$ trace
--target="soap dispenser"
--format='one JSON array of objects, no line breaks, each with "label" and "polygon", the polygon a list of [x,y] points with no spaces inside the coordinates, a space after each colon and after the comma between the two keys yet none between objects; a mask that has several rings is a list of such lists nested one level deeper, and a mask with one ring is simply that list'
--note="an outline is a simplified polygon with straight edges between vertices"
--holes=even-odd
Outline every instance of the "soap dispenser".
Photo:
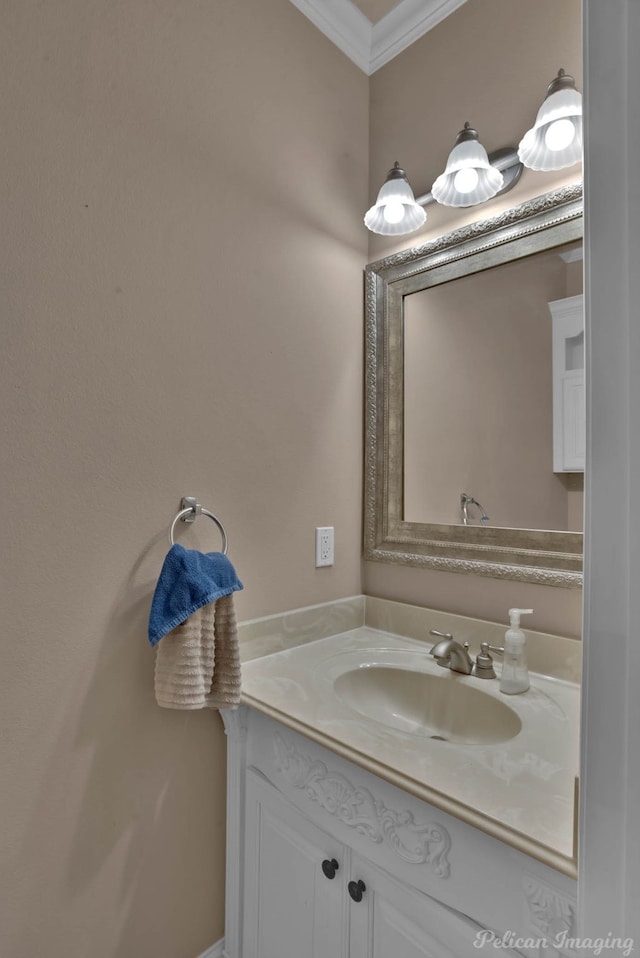
[{"label": "soap dispenser", "polygon": [[520,627],[520,615],[525,614],[530,614],[534,611],[514,608],[509,610],[511,627],[505,632],[503,664],[499,688],[504,694],[514,694],[526,691],[530,686],[525,654],[525,636]]}]

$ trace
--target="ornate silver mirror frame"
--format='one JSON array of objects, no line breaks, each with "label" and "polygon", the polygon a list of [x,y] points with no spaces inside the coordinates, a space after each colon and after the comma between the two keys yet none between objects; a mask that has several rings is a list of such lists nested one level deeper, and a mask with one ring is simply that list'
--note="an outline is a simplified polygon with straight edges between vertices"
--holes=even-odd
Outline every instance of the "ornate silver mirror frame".
[{"label": "ornate silver mirror frame", "polygon": [[582,586],[583,535],[575,532],[529,530],[411,522],[403,519],[404,460],[403,433],[404,374],[403,369],[403,297],[409,293],[582,238],[582,186],[570,186],[543,196],[494,217],[460,229],[421,246],[389,256],[366,266],[366,353],[364,555],[366,559],[571,588]]}]

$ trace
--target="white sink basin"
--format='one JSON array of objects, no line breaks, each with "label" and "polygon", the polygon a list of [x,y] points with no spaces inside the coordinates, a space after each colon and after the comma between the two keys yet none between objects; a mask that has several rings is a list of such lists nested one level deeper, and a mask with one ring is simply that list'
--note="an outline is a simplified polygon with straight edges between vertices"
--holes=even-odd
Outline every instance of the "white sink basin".
[{"label": "white sink basin", "polygon": [[436,740],[462,744],[495,744],[511,740],[521,731],[522,725],[519,715],[501,700],[468,683],[483,681],[478,679],[462,680],[460,676],[449,672],[439,675],[398,667],[375,664],[361,666],[341,673],[334,680],[334,688],[339,697],[351,708],[370,719],[399,731],[414,733]]}]

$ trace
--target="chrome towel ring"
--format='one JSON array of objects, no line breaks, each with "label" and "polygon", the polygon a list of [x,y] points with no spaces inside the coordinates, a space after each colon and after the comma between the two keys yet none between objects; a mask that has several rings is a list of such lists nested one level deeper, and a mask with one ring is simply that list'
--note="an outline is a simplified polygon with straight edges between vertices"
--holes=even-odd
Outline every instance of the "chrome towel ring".
[{"label": "chrome towel ring", "polygon": [[174,530],[177,522],[181,520],[184,522],[194,522],[197,517],[202,514],[208,517],[217,525],[222,537],[222,554],[227,555],[227,535],[223,525],[219,519],[211,512],[201,506],[194,497],[183,497],[181,504],[183,508],[178,513],[175,517],[171,525],[169,532],[169,540],[172,547],[175,543],[174,540]]}]

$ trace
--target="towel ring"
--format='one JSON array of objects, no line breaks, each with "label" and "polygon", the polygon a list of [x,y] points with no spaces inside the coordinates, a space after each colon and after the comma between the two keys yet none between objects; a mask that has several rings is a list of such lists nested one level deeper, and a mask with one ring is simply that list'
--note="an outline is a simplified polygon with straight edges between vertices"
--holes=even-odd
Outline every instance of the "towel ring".
[{"label": "towel ring", "polygon": [[[173,535],[176,524],[179,520],[188,521],[186,517],[193,513],[193,521],[197,515],[201,514],[207,516],[217,525],[222,537],[222,554],[227,555],[227,534],[220,520],[211,512],[196,503],[195,505],[189,505],[178,512],[171,525],[169,532],[169,541],[172,546],[175,544]],[[183,498],[183,505],[185,501]]]}]

